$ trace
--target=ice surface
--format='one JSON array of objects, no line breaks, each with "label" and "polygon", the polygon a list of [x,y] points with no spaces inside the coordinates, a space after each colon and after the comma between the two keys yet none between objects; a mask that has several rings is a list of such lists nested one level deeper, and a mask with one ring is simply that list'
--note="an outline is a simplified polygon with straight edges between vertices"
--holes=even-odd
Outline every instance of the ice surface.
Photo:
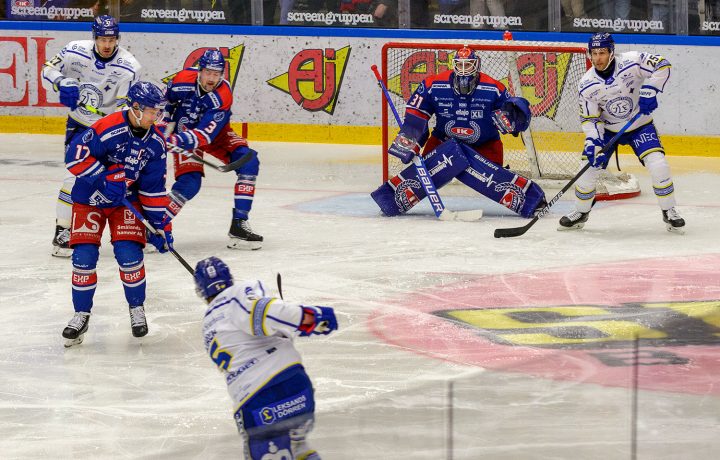
[{"label": "ice surface", "polygon": [[[640,341],[637,456],[646,459],[715,458],[720,444],[720,253],[718,241],[720,218],[720,159],[671,157],[680,211],[688,223],[684,237],[666,232],[646,174],[634,158],[622,158],[627,169],[640,177],[643,195],[628,201],[598,204],[583,232],[556,232],[557,218],[570,209],[571,201],[559,201],[554,212],[520,238],[496,240],[492,230],[525,222],[498,206],[462,191],[441,189],[449,209],[484,209],[486,217],[475,223],[437,221],[426,204],[402,218],[384,219],[368,195],[380,182],[378,147],[311,145],[256,142],[262,163],[251,223],[266,239],[262,251],[240,252],[224,248],[231,215],[233,175],[208,171],[201,193],[182,212],[174,225],[177,251],[191,263],[213,254],[227,261],[237,278],[258,277],[270,285],[281,271],[285,298],[335,306],[342,329],[332,336],[296,341],[316,388],[317,424],[310,440],[325,459],[630,459],[632,366],[626,365],[633,341],[621,340],[614,349],[569,349],[597,339],[579,324],[563,346],[510,345],[526,335],[473,326],[467,319],[494,312],[525,324],[558,320],[571,305],[595,322],[601,308],[625,340],[640,327],[663,336]],[[69,261],[49,256],[57,191],[63,177],[61,136],[0,136],[0,295],[4,333],[0,337],[0,459],[66,458],[192,458],[213,459],[240,458],[240,446],[223,380],[204,352],[199,328],[204,305],[195,295],[189,274],[169,255],[151,254],[146,257],[150,335],[140,340],[130,335],[129,316],[109,244],[105,240],[98,269],[99,282],[90,327],[83,345],[65,350],[60,332],[72,315]],[[652,361],[676,355],[688,358],[666,366]],[[606,364],[624,352],[624,365]]]}]

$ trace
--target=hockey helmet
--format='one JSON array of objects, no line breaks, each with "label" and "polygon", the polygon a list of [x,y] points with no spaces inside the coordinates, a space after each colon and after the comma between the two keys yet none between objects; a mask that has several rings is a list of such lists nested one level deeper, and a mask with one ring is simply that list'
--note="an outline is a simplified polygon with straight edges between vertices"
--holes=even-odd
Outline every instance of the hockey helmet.
[{"label": "hockey helmet", "polygon": [[216,48],[206,50],[200,58],[198,64],[199,69],[205,69],[223,72],[225,68],[225,60],[220,50]]},{"label": "hockey helmet", "polygon": [[614,53],[614,49],[615,43],[613,38],[611,34],[606,32],[596,33],[591,36],[588,43],[588,52],[590,52],[594,49],[608,49],[609,53]]},{"label": "hockey helmet", "polygon": [[127,96],[130,106],[135,103],[139,105],[141,110],[147,108],[165,109],[167,102],[164,92],[154,84],[146,81],[138,81],[132,85],[128,91]]},{"label": "hockey helmet", "polygon": [[457,51],[453,59],[454,72],[453,87],[458,94],[464,95],[468,95],[472,93],[477,85],[480,68],[480,59],[475,51],[466,46]]},{"label": "hockey helmet", "polygon": [[99,37],[115,37],[119,38],[120,34],[119,25],[116,19],[109,15],[102,15],[95,18],[92,24],[93,39],[97,39]]},{"label": "hockey helmet", "polygon": [[215,296],[227,288],[233,285],[233,278],[228,267],[223,261],[213,256],[202,260],[197,263],[194,272],[194,277],[196,293],[203,299],[207,299]]}]

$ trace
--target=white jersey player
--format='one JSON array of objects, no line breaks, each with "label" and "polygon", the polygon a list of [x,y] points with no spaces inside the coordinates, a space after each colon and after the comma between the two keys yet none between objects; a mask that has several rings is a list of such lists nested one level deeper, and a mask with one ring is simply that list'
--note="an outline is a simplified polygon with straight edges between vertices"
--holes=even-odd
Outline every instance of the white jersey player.
[{"label": "white jersey player", "polygon": [[[98,16],[92,24],[93,40],[82,40],[70,42],[56,55],[44,64],[42,73],[44,81],[59,93],[60,102],[70,109],[66,126],[65,147],[69,145],[74,136],[79,135],[99,119],[126,106],[128,88],[139,79],[141,66],[131,53],[118,46],[119,36],[119,27],[117,22],[112,16]],[[72,204],[70,193],[76,177],[68,173],[59,192],[56,215],[56,227],[52,255],[59,257],[70,257],[71,251],[68,246]]]},{"label": "white jersey player", "polygon": [[305,439],[312,427],[314,416],[314,389],[301,363],[300,355],[293,345],[293,338],[321,334],[325,335],[339,328],[332,308],[319,306],[306,306],[269,296],[260,280],[235,283],[226,264],[216,257],[210,257],[197,263],[194,274],[196,292],[210,304],[203,319],[204,346],[211,359],[224,374],[229,393],[235,405],[235,421],[244,442],[245,458],[257,460],[271,458],[319,460],[319,455],[307,445]]},{"label": "white jersey player", "polygon": [[670,75],[671,64],[661,55],[639,52],[628,52],[614,56],[614,39],[607,33],[597,33],[590,38],[588,48],[593,67],[584,75],[579,84],[579,97],[582,128],[586,136],[583,160],[593,165],[575,182],[576,210],[560,219],[558,230],[581,229],[587,221],[595,197],[596,183],[601,170],[607,166],[610,152],[615,146],[609,146],[603,151],[608,141],[639,113],[639,116],[618,139],[617,144],[631,146],[635,154],[651,175],[654,190],[668,231],[682,234],[685,223],[675,208],[676,203],[671,172],[651,114],[658,107],[657,94],[664,91]]}]

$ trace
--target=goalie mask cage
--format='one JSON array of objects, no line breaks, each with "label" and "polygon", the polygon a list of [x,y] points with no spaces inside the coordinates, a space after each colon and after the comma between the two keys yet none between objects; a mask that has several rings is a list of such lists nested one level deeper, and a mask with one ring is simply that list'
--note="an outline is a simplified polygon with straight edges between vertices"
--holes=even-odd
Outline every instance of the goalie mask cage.
[{"label": "goalie mask cage", "polygon": [[[429,76],[452,69],[452,60],[457,50],[468,45],[480,56],[480,71],[503,83],[511,95],[524,97],[529,101],[533,117],[529,129],[517,137],[502,135],[504,147],[504,162],[511,170],[540,182],[545,186],[572,178],[579,171],[580,158],[584,143],[584,135],[580,127],[577,90],[579,81],[591,65],[585,48],[561,43],[508,41],[466,41],[435,43],[396,42],[386,43],[382,49],[382,77],[399,114],[404,115],[406,102],[420,83]],[[618,199],[640,194],[636,179],[628,174],[616,175],[604,172],[598,184],[597,199]],[[383,98],[382,109],[383,162],[383,182],[406,167],[396,158],[386,153],[399,128],[391,111]]]}]

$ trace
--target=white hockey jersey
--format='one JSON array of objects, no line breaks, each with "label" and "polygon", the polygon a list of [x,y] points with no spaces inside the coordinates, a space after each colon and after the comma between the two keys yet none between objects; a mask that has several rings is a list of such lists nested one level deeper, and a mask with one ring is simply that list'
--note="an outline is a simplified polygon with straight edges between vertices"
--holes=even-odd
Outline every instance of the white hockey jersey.
[{"label": "white hockey jersey", "polygon": [[[615,56],[615,69],[613,75],[607,81],[598,75],[594,68],[589,69],[579,82],[579,97],[582,128],[586,136],[590,138],[602,139],[605,129],[617,133],[627,121],[637,113],[640,88],[645,85],[654,88],[658,93],[663,92],[670,75],[670,64],[663,56],[641,52],[627,52]],[[652,121],[651,115],[641,115],[628,130],[631,131]]]},{"label": "white hockey jersey", "polygon": [[97,114],[85,109],[82,105],[93,107],[103,114],[107,115],[125,106],[127,93],[130,86],[140,78],[141,66],[131,53],[119,46],[113,58],[106,62],[98,59],[94,52],[94,40],[81,40],[68,43],[58,54],[45,63],[43,70],[43,79],[53,90],[57,91],[54,83],[61,78],[72,78],[78,81],[80,97],[78,103],[78,107],[68,115],[73,119],[84,126],[90,126],[104,115]]},{"label": "white hockey jersey", "polygon": [[293,345],[293,338],[299,335],[298,327],[301,323],[303,316],[302,307],[298,304],[267,296],[264,286],[259,280],[239,282],[221,292],[209,305],[203,320],[203,334],[205,347],[212,360],[224,374],[230,395],[238,407],[242,405],[276,375],[294,365],[302,363],[300,355]]}]

